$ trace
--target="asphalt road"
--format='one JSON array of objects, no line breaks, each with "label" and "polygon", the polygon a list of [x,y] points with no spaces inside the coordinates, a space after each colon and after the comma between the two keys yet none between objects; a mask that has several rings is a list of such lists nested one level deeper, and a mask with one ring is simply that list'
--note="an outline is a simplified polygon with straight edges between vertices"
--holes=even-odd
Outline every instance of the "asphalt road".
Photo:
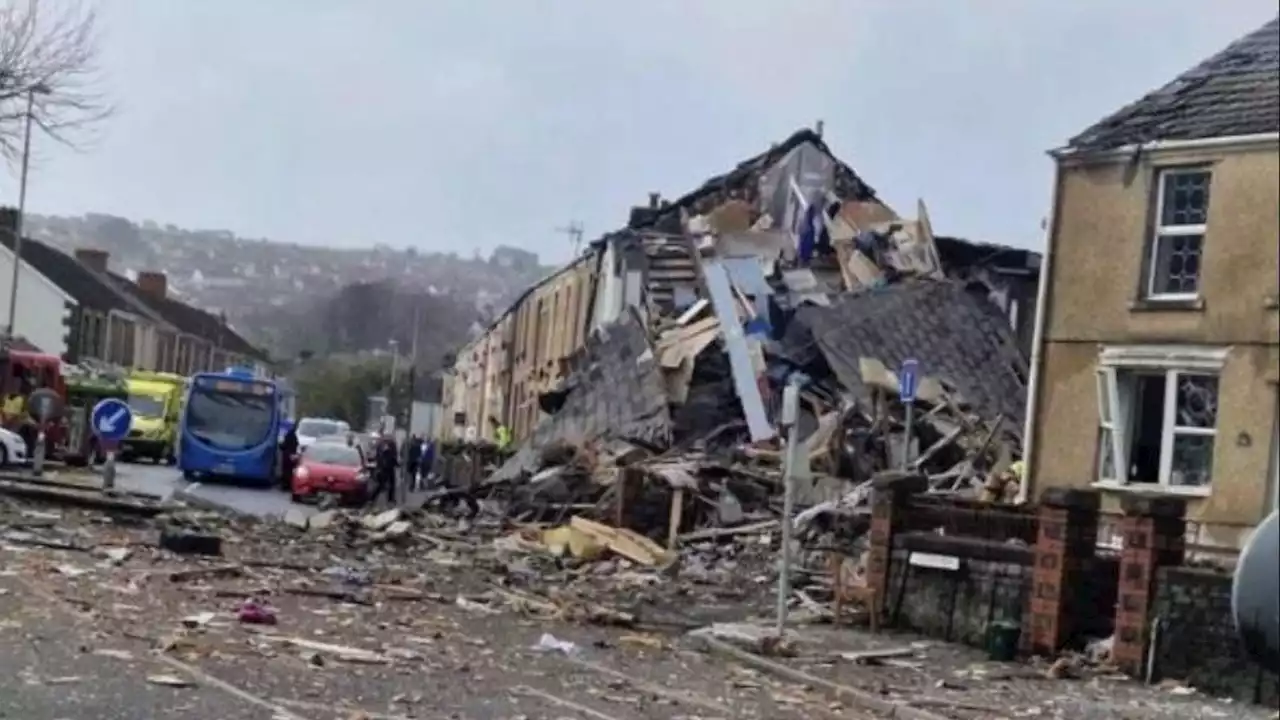
[{"label": "asphalt road", "polygon": [[309,514],[314,508],[293,503],[286,494],[279,490],[242,487],[233,485],[203,482],[188,483],[174,467],[141,462],[121,464],[117,472],[117,485],[120,489],[150,494],[166,499],[170,498],[182,500],[194,504],[259,516],[282,515],[293,507]]}]

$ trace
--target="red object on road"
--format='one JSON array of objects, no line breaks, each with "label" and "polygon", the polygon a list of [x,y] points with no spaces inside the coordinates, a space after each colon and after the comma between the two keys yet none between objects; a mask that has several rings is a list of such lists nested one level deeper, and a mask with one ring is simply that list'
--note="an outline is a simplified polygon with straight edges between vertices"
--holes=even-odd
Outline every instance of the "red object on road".
[{"label": "red object on road", "polygon": [[291,492],[296,501],[323,493],[336,494],[353,501],[362,501],[368,489],[368,476],[359,451],[342,443],[314,443],[303,450],[299,457],[291,482]]},{"label": "red object on road", "polygon": [[277,625],[277,619],[274,609],[269,605],[254,599],[244,601],[238,610],[237,617],[240,622],[248,624],[269,625]]}]

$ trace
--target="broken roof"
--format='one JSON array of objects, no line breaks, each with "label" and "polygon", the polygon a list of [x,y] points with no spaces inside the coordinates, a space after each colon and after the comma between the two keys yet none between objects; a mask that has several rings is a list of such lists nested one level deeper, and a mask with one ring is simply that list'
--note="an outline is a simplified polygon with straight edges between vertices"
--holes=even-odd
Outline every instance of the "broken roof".
[{"label": "broken roof", "polygon": [[1017,428],[1021,428],[1026,394],[1026,362],[1018,348],[1008,321],[988,300],[949,280],[918,279],[842,296],[829,307],[808,306],[800,308],[783,337],[784,352],[792,360],[806,366],[823,359],[843,386],[856,393],[864,388],[859,358],[877,359],[893,371],[909,358],[918,359],[921,376],[935,377],[954,386],[966,402],[985,418],[1003,415]]},{"label": "broken roof", "polygon": [[[673,201],[667,202],[656,208],[640,207],[634,208],[628,225],[629,229],[661,229],[671,219],[679,220],[679,210],[686,210],[691,215],[704,214],[727,199],[754,189],[761,175],[797,148],[807,143],[828,157],[835,166],[834,192],[842,200],[877,200],[875,190],[861,179],[851,168],[834,155],[819,133],[809,128],[802,128],[780,143],[759,154],[740,162],[733,170],[709,179],[696,189]],[[678,233],[682,230],[677,224],[673,231]]]},{"label": "broken roof", "polygon": [[1095,124],[1070,140],[1069,147],[1081,151],[1098,151],[1158,140],[1184,140],[1247,135],[1280,131],[1280,17],[1230,44],[1226,48],[1162,87]]}]

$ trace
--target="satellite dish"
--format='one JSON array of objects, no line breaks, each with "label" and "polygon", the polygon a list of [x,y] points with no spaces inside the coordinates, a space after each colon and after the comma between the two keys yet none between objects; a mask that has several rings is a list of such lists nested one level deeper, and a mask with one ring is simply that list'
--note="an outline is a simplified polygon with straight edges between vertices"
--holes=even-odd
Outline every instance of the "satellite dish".
[{"label": "satellite dish", "polygon": [[1258,527],[1240,555],[1233,579],[1232,600],[1233,618],[1237,631],[1249,657],[1272,673],[1280,673],[1280,512],[1272,512]]}]

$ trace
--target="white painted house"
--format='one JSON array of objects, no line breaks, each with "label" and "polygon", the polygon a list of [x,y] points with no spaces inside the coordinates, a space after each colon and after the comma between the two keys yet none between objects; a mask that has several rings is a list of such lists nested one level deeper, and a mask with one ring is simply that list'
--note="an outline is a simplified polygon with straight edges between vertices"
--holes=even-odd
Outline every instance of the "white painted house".
[{"label": "white painted house", "polygon": [[[74,298],[24,260],[20,265],[17,300],[13,334],[20,336],[46,353],[61,356],[68,352],[68,329],[71,318],[78,304]],[[7,326],[13,277],[14,253],[7,244],[0,243],[0,326]]]}]

